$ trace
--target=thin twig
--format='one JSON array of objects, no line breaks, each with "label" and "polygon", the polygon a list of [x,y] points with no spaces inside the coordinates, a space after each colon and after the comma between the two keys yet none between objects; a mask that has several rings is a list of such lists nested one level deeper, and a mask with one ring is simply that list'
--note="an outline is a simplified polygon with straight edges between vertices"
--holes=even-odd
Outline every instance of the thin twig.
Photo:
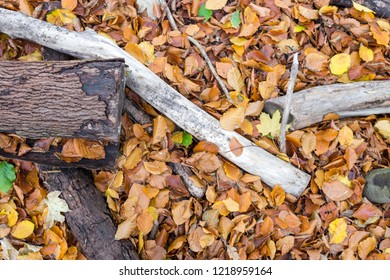
[{"label": "thin twig", "polygon": [[293,57],[293,61],[291,70],[290,75],[290,81],[289,79],[287,90],[285,104],[283,112],[280,131],[279,140],[279,146],[282,153],[286,153],[286,131],[288,119],[290,112],[291,98],[293,93],[296,80],[298,72],[298,53],[295,53]]},{"label": "thin twig", "polygon": [[[229,102],[233,104],[234,103],[230,96],[230,94],[228,90],[222,80],[219,76],[217,72],[207,54],[203,47],[197,40],[190,36],[187,36],[188,40],[196,46],[199,50],[211,71],[216,80],[220,86],[223,92],[229,101]],[[160,0],[161,3],[163,8],[166,12],[167,18],[173,30],[178,30],[178,28],[171,12],[168,5],[165,0]]]}]

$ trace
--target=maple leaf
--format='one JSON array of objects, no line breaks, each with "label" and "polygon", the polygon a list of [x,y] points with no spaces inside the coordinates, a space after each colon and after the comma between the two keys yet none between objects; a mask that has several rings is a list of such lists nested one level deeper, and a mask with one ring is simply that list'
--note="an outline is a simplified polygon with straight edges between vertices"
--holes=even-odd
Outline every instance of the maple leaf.
[{"label": "maple leaf", "polygon": [[47,205],[48,207],[48,213],[47,213],[45,222],[47,228],[51,228],[54,224],[55,221],[61,222],[65,222],[65,217],[60,213],[62,212],[66,212],[70,211],[70,210],[65,200],[64,200],[58,197],[62,193],[59,191],[54,191],[49,193],[48,192],[47,198],[43,200],[43,203]]},{"label": "maple leaf", "polygon": [[273,113],[272,117],[266,113],[262,112],[260,116],[260,118],[261,124],[257,125],[256,126],[257,130],[264,136],[265,136],[269,137],[273,139],[279,136],[281,124],[280,125],[281,115],[278,109]]}]

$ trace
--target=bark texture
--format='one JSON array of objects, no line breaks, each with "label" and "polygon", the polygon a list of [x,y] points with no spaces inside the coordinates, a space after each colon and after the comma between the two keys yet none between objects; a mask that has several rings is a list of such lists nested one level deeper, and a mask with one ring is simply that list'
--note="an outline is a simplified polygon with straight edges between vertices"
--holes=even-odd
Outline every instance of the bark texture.
[{"label": "bark texture", "polygon": [[50,137],[84,138],[94,140],[107,140],[114,143],[118,142],[120,129],[120,119],[124,95],[124,65],[122,60],[111,60],[107,61],[55,61],[36,62],[0,61],[0,131],[14,134],[31,139],[38,139]]},{"label": "bark texture", "polygon": [[50,167],[39,165],[40,175],[45,187],[50,191],[62,191],[61,197],[66,200],[71,211],[65,213],[66,221],[76,239],[79,241],[83,253],[88,259],[95,260],[135,260],[139,258],[132,243],[128,240],[115,240],[116,226],[113,221],[110,213],[102,194],[95,188],[90,172],[81,169],[55,170]]},{"label": "bark texture", "polygon": [[[381,17],[388,18],[390,17],[390,0],[358,0],[354,1],[365,6],[371,9],[375,12],[377,16]],[[352,7],[353,3],[352,4],[352,0],[331,0],[329,4],[342,7]]]},{"label": "bark texture", "polygon": [[[292,96],[290,111],[290,117],[291,129],[298,129],[310,126],[316,123],[321,122],[326,115],[330,113],[334,113],[338,114],[340,118],[359,116],[365,116],[373,114],[386,114],[390,113],[390,81],[372,81],[370,82],[360,82],[345,84],[335,84],[311,88],[294,93]],[[264,110],[268,113],[272,113],[276,110],[284,110],[285,96],[268,100],[265,104]]]},{"label": "bark texture", "polygon": [[[6,33],[10,36],[29,40],[75,57],[86,59],[96,59],[123,58],[127,66],[127,85],[143,99],[178,125],[196,138],[214,143],[219,147],[219,153],[230,161],[249,173],[260,176],[265,183],[272,187],[277,184],[282,185],[286,192],[299,196],[309,183],[311,176],[288,163],[267,152],[236,132],[223,130],[217,120],[188,100],[133,57],[109,40],[90,30],[79,33],[55,26],[9,10],[0,9],[0,32]],[[243,145],[243,153],[239,156],[234,155],[230,150],[229,144],[234,137]]]}]

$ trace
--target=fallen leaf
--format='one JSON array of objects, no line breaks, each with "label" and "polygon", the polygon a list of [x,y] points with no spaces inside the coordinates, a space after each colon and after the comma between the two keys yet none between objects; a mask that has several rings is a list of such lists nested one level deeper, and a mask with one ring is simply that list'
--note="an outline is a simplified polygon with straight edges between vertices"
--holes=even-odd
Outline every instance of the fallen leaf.
[{"label": "fallen leaf", "polygon": [[372,33],[374,38],[376,41],[378,45],[382,45],[387,47],[389,44],[390,39],[390,35],[388,31],[382,30],[380,26],[376,23],[375,22],[371,22],[370,25],[370,29]]},{"label": "fallen leaf", "polygon": [[49,23],[59,26],[72,23],[73,21],[76,17],[71,11],[64,9],[55,9],[47,14],[46,19]]},{"label": "fallen leaf", "polygon": [[370,9],[362,5],[357,3],[354,1],[352,1],[353,6],[356,10],[364,12],[374,13],[375,12]]},{"label": "fallen leaf", "polygon": [[351,59],[350,55],[345,53],[340,53],[342,54],[337,54],[330,59],[330,63],[329,67],[332,74],[339,76],[347,72],[351,65]]},{"label": "fallen leaf", "polygon": [[43,203],[47,205],[48,209],[48,210],[45,221],[46,225],[46,229],[47,227],[49,229],[53,227],[55,221],[57,221],[61,223],[65,221],[65,217],[61,214],[61,212],[65,213],[70,211],[68,205],[64,199],[58,198],[61,193],[60,191],[54,191],[49,193],[48,192],[47,198],[43,200]]},{"label": "fallen leaf", "polygon": [[347,199],[352,196],[353,192],[350,188],[342,183],[338,180],[336,180],[329,182],[325,182],[322,188],[327,197],[328,197],[332,200],[337,201],[342,201]]},{"label": "fallen leaf", "polygon": [[237,138],[234,137],[230,140],[229,147],[231,151],[234,155],[239,156],[241,155],[243,151],[243,147],[239,141],[238,142]]},{"label": "fallen leaf", "polygon": [[274,204],[277,207],[283,204],[283,203],[285,199],[285,192],[283,188],[279,185],[276,185],[271,192],[271,197]]},{"label": "fallen leaf", "polygon": [[220,124],[223,129],[227,130],[232,131],[240,127],[243,121],[244,121],[245,114],[245,110],[242,106],[237,108],[231,108],[226,111],[222,116],[220,119]]},{"label": "fallen leaf", "polygon": [[157,245],[155,240],[147,240],[145,243],[143,254],[143,258],[147,260],[164,260],[166,257],[166,250],[162,247]]},{"label": "fallen leaf", "polygon": [[35,227],[33,223],[32,222],[27,220],[22,220],[24,221],[19,222],[12,231],[11,234],[14,237],[18,239],[24,239],[30,236],[33,232]]},{"label": "fallen leaf", "polygon": [[261,113],[260,118],[261,124],[257,125],[256,126],[257,130],[264,136],[269,136],[267,137],[275,138],[279,136],[281,124],[280,125],[281,115],[278,109],[273,113],[272,118],[266,113]]},{"label": "fallen leaf", "polygon": [[379,132],[379,134],[387,140],[390,139],[390,120],[380,120],[374,125],[375,129]]},{"label": "fallen leaf", "polygon": [[311,153],[311,152],[315,150],[317,144],[316,141],[316,136],[312,133],[306,133],[302,136],[301,140],[302,144],[302,148],[305,154],[305,155],[309,156]]},{"label": "fallen leaf", "polygon": [[281,255],[284,255],[291,251],[291,250],[294,246],[294,242],[295,240],[293,236],[285,236],[277,241],[275,245],[276,245],[277,250],[281,251]]},{"label": "fallen leaf", "polygon": [[367,259],[366,258],[372,250],[374,250],[376,246],[376,239],[373,237],[369,237],[359,243],[358,246],[358,253],[359,257],[363,260]]},{"label": "fallen leaf", "polygon": [[240,92],[241,92],[244,87],[244,81],[239,70],[236,68],[232,68],[228,70],[227,75],[227,81],[228,83],[235,91]]},{"label": "fallen leaf", "polygon": [[126,160],[126,161],[123,166],[125,168],[129,170],[130,170],[137,166],[140,161],[141,161],[142,155],[142,151],[141,149],[137,147],[132,151]]},{"label": "fallen leaf", "polygon": [[0,244],[2,249],[1,254],[1,259],[4,260],[16,260],[19,254],[19,253],[13,246],[9,241],[7,238],[1,238],[0,240]]},{"label": "fallen leaf", "polygon": [[235,181],[238,182],[238,180],[242,177],[242,173],[240,169],[234,165],[226,162],[223,164],[223,168],[226,174],[226,176]]},{"label": "fallen leaf", "polygon": [[170,244],[167,251],[168,253],[174,250],[180,249],[183,245],[186,240],[186,236],[181,236],[177,238],[172,242]]},{"label": "fallen leaf", "polygon": [[370,49],[366,47],[363,45],[361,45],[359,49],[359,54],[360,58],[366,62],[369,62],[373,60],[374,58],[374,52]]},{"label": "fallen leaf", "polygon": [[196,153],[200,152],[205,151],[212,154],[217,154],[219,149],[218,148],[216,145],[210,142],[205,141],[201,141],[193,148],[193,152]]},{"label": "fallen leaf", "polygon": [[0,192],[7,193],[12,187],[13,182],[16,180],[16,176],[14,166],[11,164],[4,161],[3,161],[1,162],[0,163]]},{"label": "fallen leaf", "polygon": [[191,204],[192,204],[190,200],[183,200],[181,201],[173,204],[171,210],[173,219],[176,225],[180,225],[185,223],[193,214],[193,212],[191,208]]},{"label": "fallen leaf", "polygon": [[19,10],[24,14],[31,17],[34,10],[34,9],[29,2],[29,0],[19,0]]},{"label": "fallen leaf", "polygon": [[153,119],[153,133],[152,144],[156,144],[162,140],[165,137],[167,129],[167,123],[164,117],[160,115]]},{"label": "fallen leaf", "polygon": [[347,236],[347,224],[344,218],[340,218],[333,220],[329,225],[328,230],[331,236],[330,243],[339,244],[343,243],[343,242]]},{"label": "fallen leaf", "polygon": [[221,9],[226,6],[227,0],[206,0],[206,1],[205,5],[206,9],[214,10],[218,10]]},{"label": "fallen leaf", "polygon": [[341,146],[345,147],[351,145],[354,139],[353,131],[347,126],[344,126],[339,132],[338,136],[338,140]]},{"label": "fallen leaf", "polygon": [[70,11],[73,11],[76,7],[78,3],[78,0],[61,0],[61,4],[62,8],[66,9]]},{"label": "fallen leaf", "polygon": [[239,206],[238,202],[234,201],[233,199],[229,197],[230,198],[228,198],[224,200],[222,200],[222,202],[225,206],[228,211],[231,212],[235,212],[239,211]]},{"label": "fallen leaf", "polygon": [[360,219],[364,221],[382,216],[382,211],[375,206],[371,204],[367,203],[363,203],[353,214],[352,216],[358,219]]},{"label": "fallen leaf", "polygon": [[136,220],[136,223],[138,228],[143,234],[147,234],[152,230],[153,226],[153,222],[154,220],[147,210],[143,210],[138,216]]},{"label": "fallen leaf", "polygon": [[126,220],[119,224],[115,235],[115,240],[118,240],[125,239],[129,238],[136,228],[137,226],[136,219],[136,215],[134,215],[130,217],[126,219]]},{"label": "fallen leaf", "polygon": [[153,162],[143,162],[145,169],[151,173],[152,174],[158,175],[168,170],[166,163],[161,161],[155,161]]}]

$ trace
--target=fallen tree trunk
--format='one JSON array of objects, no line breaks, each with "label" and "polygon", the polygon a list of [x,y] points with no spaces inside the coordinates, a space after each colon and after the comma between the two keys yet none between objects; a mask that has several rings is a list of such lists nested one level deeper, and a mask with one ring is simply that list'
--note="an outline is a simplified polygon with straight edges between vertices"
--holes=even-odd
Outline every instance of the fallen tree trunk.
[{"label": "fallen tree trunk", "polygon": [[[365,116],[373,114],[385,114],[390,113],[390,81],[373,81],[369,82],[360,82],[345,84],[335,84],[311,88],[300,91],[293,94],[290,107],[289,123],[291,123],[291,129],[298,129],[310,126],[314,124],[322,121],[327,114],[334,113],[341,118],[359,116]],[[280,97],[268,100],[265,104],[264,109],[267,113],[272,113],[276,110],[283,111],[285,102],[285,96]]]},{"label": "fallen tree trunk", "polygon": [[[127,72],[127,85],[147,102],[165,115],[179,126],[197,138],[211,142],[218,146],[220,154],[247,172],[260,176],[265,183],[272,187],[277,184],[282,185],[286,192],[299,196],[309,183],[310,176],[286,162],[270,154],[236,132],[223,130],[217,120],[202,110],[171,87],[141,63],[107,39],[90,30],[79,33],[70,31],[26,16],[22,14],[0,8],[0,32],[6,33],[13,37],[26,39],[79,58],[88,59],[96,59],[123,58],[128,67]],[[234,137],[243,145],[243,153],[237,157],[230,149],[229,144]]]},{"label": "fallen tree trunk", "polygon": [[122,60],[108,60],[104,61],[48,61],[36,62],[0,61],[0,132],[11,133],[31,139],[40,139],[50,137],[83,138],[93,140],[105,140],[115,143],[119,140],[121,114],[124,95],[124,64]]},{"label": "fallen tree trunk", "polygon": [[91,173],[85,170],[79,169],[55,170],[51,167],[39,165],[40,175],[44,185],[49,191],[61,191],[63,199],[65,199],[71,211],[65,213],[66,221],[74,236],[79,242],[83,253],[89,260],[137,260],[139,258],[132,243],[128,240],[115,240],[116,227],[113,221],[102,194],[95,188]]},{"label": "fallen tree trunk", "polygon": [[[389,18],[390,16],[390,0],[356,0],[355,2],[359,3],[371,9],[375,12],[377,16],[382,17]],[[353,5],[353,1],[351,0],[331,0],[329,4],[342,7],[352,7]]]}]

